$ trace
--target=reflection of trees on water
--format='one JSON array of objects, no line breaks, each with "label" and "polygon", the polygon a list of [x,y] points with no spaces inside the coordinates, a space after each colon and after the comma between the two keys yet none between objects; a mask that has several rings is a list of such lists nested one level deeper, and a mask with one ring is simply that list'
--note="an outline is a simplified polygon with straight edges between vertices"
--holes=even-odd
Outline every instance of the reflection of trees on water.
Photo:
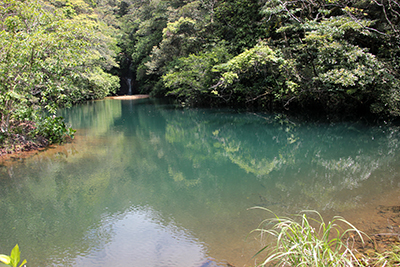
[{"label": "reflection of trees on water", "polygon": [[[398,159],[397,152],[399,140],[398,127],[369,127],[360,123],[348,123],[323,124],[302,122],[293,123],[281,116],[267,115],[216,113],[202,117],[202,110],[187,110],[188,115],[176,119],[174,115],[166,116],[168,122],[166,139],[178,146],[184,151],[180,156],[193,161],[194,166],[208,161],[223,162],[229,161],[247,173],[251,174],[266,187],[262,199],[278,198],[287,206],[296,206],[307,205],[311,208],[331,208],[341,210],[359,204],[375,190],[389,189],[391,184],[397,183],[395,179],[398,170],[394,168]],[[266,201],[265,205],[277,201]]]},{"label": "reflection of trees on water", "polygon": [[[0,233],[1,246],[4,251],[10,250],[5,244],[11,245],[18,243],[32,251],[24,251],[32,261],[41,264],[43,259],[74,258],[79,251],[87,251],[106,242],[112,235],[112,230],[99,229],[106,214],[119,214],[133,206],[148,206],[164,215],[160,223],[167,223],[172,219],[202,237],[205,242],[213,242],[222,246],[215,233],[219,231],[241,232],[240,228],[247,223],[254,227],[256,223],[245,209],[255,205],[267,206],[277,211],[282,210],[298,211],[305,208],[342,210],[363,202],[376,191],[382,191],[397,185],[399,132],[397,127],[367,127],[360,123],[321,124],[302,122],[293,122],[282,116],[245,113],[233,113],[227,110],[175,109],[161,103],[156,105],[149,100],[130,101],[99,101],[77,107],[63,113],[74,126],[86,128],[85,133],[88,137],[85,144],[77,144],[74,151],[66,151],[48,158],[39,156],[13,166],[13,179],[9,179],[10,167],[0,167],[0,212],[4,215],[1,221],[3,229],[16,229],[9,232]],[[87,238],[88,229],[92,229],[94,234],[102,233],[98,240]],[[52,248],[35,256],[35,247]],[[67,248],[75,252],[65,252]]]},{"label": "reflection of trees on water", "polygon": [[58,112],[59,115],[64,117],[66,121],[72,123],[72,128],[83,129],[90,129],[90,134],[100,135],[107,132],[114,124],[115,120],[121,117],[121,105],[120,101],[93,101],[80,105],[78,105],[71,109],[62,110]]},{"label": "reflection of trees on water", "polygon": [[[107,120],[108,125],[114,125],[114,129],[121,130],[125,136],[134,135],[139,142],[137,149],[153,162],[162,161],[158,166],[179,188],[197,186],[208,181],[213,181],[216,189],[221,187],[221,180],[225,179],[229,182],[225,168],[230,168],[232,172],[237,173],[237,168],[243,171],[242,175],[247,181],[252,174],[265,188],[262,198],[285,198],[286,205],[297,203],[296,198],[304,198],[303,201],[322,207],[341,209],[353,200],[348,199],[338,200],[336,195],[344,191],[357,191],[355,198],[359,198],[359,191],[372,189],[363,187],[363,182],[372,176],[372,180],[377,181],[376,173],[384,173],[386,184],[393,183],[399,136],[398,127],[368,127],[361,123],[312,123],[292,121],[281,115],[254,114],[250,113],[237,114],[222,110],[182,109],[172,109],[162,105],[156,107],[148,101],[137,102],[127,101],[109,101],[116,112],[115,120]],[[121,112],[130,116],[120,116]],[[152,163],[146,162],[144,166]]]}]

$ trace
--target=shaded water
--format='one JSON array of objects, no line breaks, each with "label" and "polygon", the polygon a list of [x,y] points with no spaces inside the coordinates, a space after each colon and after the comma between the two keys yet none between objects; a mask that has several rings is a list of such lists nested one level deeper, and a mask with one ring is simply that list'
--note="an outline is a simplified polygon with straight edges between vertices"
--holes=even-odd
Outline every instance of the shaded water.
[{"label": "shaded water", "polygon": [[291,214],[306,209],[315,209],[327,215],[351,215],[357,210],[376,205],[385,205],[387,196],[396,196],[389,201],[396,201],[400,186],[399,167],[399,127],[368,126],[360,122],[350,123],[316,123],[289,119],[284,116],[205,109],[181,109],[149,99],[135,100],[109,100],[90,102],[61,113],[79,131],[73,143],[52,148],[33,157],[2,165],[0,169],[0,253],[8,253],[17,242],[30,266],[222,266],[228,263],[235,266],[252,266],[255,260],[251,258],[261,246],[256,234],[247,236],[269,214],[248,208],[255,206],[267,207],[279,214]]}]

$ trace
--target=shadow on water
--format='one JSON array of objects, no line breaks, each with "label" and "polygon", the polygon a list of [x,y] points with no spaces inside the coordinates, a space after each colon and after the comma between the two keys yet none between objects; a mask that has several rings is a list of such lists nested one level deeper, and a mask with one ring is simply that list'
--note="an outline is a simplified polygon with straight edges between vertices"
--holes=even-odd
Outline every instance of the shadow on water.
[{"label": "shadow on water", "polygon": [[353,216],[356,223],[365,223],[366,211],[381,205],[392,205],[398,201],[399,181],[399,127],[372,125],[362,122],[317,122],[290,118],[285,115],[242,112],[224,109],[186,109],[152,99],[114,100],[97,101],[74,107],[60,113],[78,130],[75,142],[49,150],[10,166],[0,167],[0,211],[4,215],[1,219],[0,251],[9,251],[17,242],[32,266],[111,266],[131,266],[132,261],[142,266],[251,266],[255,261],[251,258],[260,246],[257,236],[247,235],[269,214],[247,209],[256,205],[268,208],[279,214],[292,214],[304,209],[315,209],[328,216],[337,215]]}]

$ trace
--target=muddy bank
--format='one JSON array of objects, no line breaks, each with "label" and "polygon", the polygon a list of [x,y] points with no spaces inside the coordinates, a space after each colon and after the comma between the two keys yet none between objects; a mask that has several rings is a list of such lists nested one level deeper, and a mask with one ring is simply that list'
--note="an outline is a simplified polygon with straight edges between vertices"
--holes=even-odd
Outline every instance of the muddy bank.
[{"label": "muddy bank", "polygon": [[61,144],[53,144],[49,145],[48,142],[39,143],[33,143],[29,141],[25,143],[22,142],[14,145],[13,149],[7,148],[0,148],[0,166],[13,166],[13,164],[38,155],[49,156],[56,153],[63,152],[75,143],[73,141],[71,138],[67,138],[65,142]]},{"label": "muddy bank", "polygon": [[24,136],[20,135],[12,134],[8,143],[1,146],[0,149],[0,157],[6,157],[15,154],[19,154],[23,155],[25,153],[30,153],[33,151],[44,149],[48,145],[48,141],[44,138],[38,138],[38,140],[28,140]]},{"label": "muddy bank", "polygon": [[36,124],[32,121],[23,121],[21,122],[14,122],[10,123],[10,127],[13,131],[10,131],[5,134],[3,133],[0,139],[1,140],[0,147],[0,158],[1,158],[17,153],[26,153],[28,152],[42,149],[49,145],[49,141],[41,135],[32,136],[32,132],[36,129]]},{"label": "muddy bank", "polygon": [[368,257],[372,257],[377,253],[381,253],[392,250],[394,245],[399,245],[400,241],[400,207],[397,202],[396,205],[379,205],[372,209],[364,211],[364,215],[354,222],[354,224],[357,228],[365,233],[370,238],[366,238],[364,244],[358,241],[355,246],[358,251]]}]

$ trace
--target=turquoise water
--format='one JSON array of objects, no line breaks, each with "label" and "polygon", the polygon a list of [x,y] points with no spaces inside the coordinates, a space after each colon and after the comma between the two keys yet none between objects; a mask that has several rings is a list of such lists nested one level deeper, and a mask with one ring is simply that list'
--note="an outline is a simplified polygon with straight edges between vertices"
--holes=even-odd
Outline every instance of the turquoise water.
[{"label": "turquoise water", "polygon": [[63,146],[56,146],[31,157],[3,163],[0,167],[0,253],[8,253],[17,242],[30,266],[224,266],[251,266],[255,261],[252,257],[260,247],[261,242],[256,234],[249,234],[264,218],[272,216],[261,211],[248,209],[255,206],[263,206],[279,214],[291,214],[306,209],[315,209],[324,214],[350,215],[356,210],[372,205],[385,204],[385,195],[398,195],[400,186],[399,167],[399,128],[394,126],[370,126],[361,122],[320,123],[286,117],[282,115],[242,112],[212,109],[183,109],[151,99],[135,100],[106,100],[87,103],[61,113],[78,132],[74,141]]}]

